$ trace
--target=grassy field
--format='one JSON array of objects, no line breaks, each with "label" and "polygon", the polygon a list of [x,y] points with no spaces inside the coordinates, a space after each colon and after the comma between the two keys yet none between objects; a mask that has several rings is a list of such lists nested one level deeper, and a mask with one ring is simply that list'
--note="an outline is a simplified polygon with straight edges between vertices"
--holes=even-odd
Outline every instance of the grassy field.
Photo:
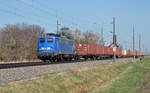
[{"label": "grassy field", "polygon": [[[119,75],[115,78],[114,77],[111,81],[107,81],[109,82],[103,86],[101,86],[91,91],[90,93],[139,93],[139,92],[143,86],[143,82],[144,84],[145,82],[149,77],[150,79],[150,70],[142,68],[141,65],[142,64],[143,64],[147,67],[150,66],[149,64],[150,62],[150,58],[145,58],[145,59],[140,62],[140,61],[131,64],[128,69],[125,69],[125,71]],[[148,92],[149,93],[150,93],[150,91]]]},{"label": "grassy field", "polygon": [[150,76],[150,70],[145,69],[140,66],[140,64],[144,64],[144,66],[150,67],[150,58],[146,58],[141,61],[134,62],[119,62],[112,64],[102,64],[98,66],[94,67],[88,67],[80,69],[78,68],[72,68],[72,70],[66,72],[60,73],[53,73],[44,75],[39,79],[32,80],[16,81],[3,85],[0,86],[0,93],[138,93],[143,85],[143,84]]}]

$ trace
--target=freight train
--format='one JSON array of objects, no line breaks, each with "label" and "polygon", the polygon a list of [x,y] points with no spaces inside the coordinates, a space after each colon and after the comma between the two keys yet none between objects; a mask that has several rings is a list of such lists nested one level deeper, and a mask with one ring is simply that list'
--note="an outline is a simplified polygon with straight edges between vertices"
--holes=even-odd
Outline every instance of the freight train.
[{"label": "freight train", "polygon": [[81,43],[75,43],[75,41],[71,39],[55,34],[48,34],[38,37],[38,49],[37,53],[38,58],[44,61],[48,60],[53,62],[65,60],[82,60],[80,59],[86,60],[90,59],[95,60],[97,60],[105,58],[112,58],[115,52],[117,58],[126,57],[131,57],[135,56],[138,57],[142,56],[146,56],[146,53],[135,51],[137,52],[135,52],[128,50],[124,50],[117,48],[115,50],[111,47],[104,46],[95,44]]}]

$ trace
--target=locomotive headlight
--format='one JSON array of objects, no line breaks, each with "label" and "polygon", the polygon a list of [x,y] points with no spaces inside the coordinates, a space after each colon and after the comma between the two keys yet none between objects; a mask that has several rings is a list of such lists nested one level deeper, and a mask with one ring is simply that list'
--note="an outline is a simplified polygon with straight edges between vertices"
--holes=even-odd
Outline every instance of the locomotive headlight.
[{"label": "locomotive headlight", "polygon": [[47,47],[47,50],[51,50],[51,47]]},{"label": "locomotive headlight", "polygon": [[43,47],[40,49],[44,50],[46,48]]}]

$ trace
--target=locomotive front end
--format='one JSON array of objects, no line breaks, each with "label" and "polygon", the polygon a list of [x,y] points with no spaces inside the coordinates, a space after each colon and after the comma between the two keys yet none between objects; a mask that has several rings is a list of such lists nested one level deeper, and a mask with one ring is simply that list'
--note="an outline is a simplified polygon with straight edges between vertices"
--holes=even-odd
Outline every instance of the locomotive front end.
[{"label": "locomotive front end", "polygon": [[56,50],[55,37],[51,36],[47,36],[49,37],[39,37],[38,42],[38,55],[37,55],[39,59],[44,60],[48,60],[52,58],[55,54],[54,54]]}]

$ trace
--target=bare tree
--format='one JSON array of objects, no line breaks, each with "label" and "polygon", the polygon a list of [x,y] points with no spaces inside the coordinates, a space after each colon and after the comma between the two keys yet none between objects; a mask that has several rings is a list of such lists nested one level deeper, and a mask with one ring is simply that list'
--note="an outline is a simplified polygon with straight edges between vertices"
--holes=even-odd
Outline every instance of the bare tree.
[{"label": "bare tree", "polygon": [[90,32],[88,31],[84,33],[83,34],[83,39],[85,42],[85,43],[98,44],[100,37],[99,33],[95,33],[91,31]]},{"label": "bare tree", "polygon": [[[37,46],[37,40],[38,36],[42,34],[43,32],[44,34],[44,29],[42,28],[38,25],[30,25],[23,23],[21,24],[15,24],[17,25],[8,24],[3,28],[1,30],[1,36],[2,34],[1,41],[1,45],[4,46],[0,48],[0,51],[2,51],[0,55],[1,60],[7,61],[18,60],[35,59],[36,59],[36,55],[37,51],[36,52]],[[7,58],[4,57],[7,56]]]}]

